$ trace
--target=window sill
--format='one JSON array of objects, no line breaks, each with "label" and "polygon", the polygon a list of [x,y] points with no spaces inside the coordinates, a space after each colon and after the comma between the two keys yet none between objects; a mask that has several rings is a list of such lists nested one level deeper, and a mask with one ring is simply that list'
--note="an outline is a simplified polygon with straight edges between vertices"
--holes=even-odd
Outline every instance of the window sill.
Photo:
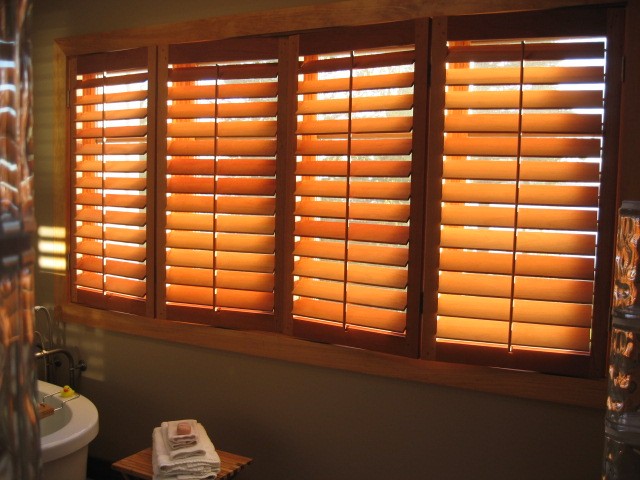
[{"label": "window sill", "polygon": [[526,372],[414,359],[345,347],[310,342],[289,337],[281,334],[216,328],[202,325],[155,319],[105,311],[69,304],[61,305],[61,318],[66,322],[79,324],[111,331],[207,348],[306,364],[429,384],[477,391],[487,393],[596,409],[604,409],[606,404],[606,381],[602,379],[588,379],[565,377]]}]

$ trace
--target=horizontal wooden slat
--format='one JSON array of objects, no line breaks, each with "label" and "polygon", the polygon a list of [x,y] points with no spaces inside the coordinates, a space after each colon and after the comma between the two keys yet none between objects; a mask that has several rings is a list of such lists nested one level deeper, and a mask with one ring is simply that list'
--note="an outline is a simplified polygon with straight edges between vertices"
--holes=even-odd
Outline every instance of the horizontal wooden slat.
[{"label": "horizontal wooden slat", "polygon": [[194,305],[214,306],[214,289],[210,287],[197,286],[171,285],[167,285],[166,290],[166,301],[169,303],[184,303]]},{"label": "horizontal wooden slat", "polygon": [[[254,272],[270,273],[273,272],[274,264],[274,259],[273,255],[246,253],[239,253],[219,252],[216,258],[216,267],[220,269]],[[172,248],[167,250],[167,265],[172,266],[178,266],[204,268],[213,268],[213,252],[203,250],[181,249]]]},{"label": "horizontal wooden slat", "polygon": [[129,212],[125,211],[107,211],[103,213],[99,210],[88,207],[85,207],[76,213],[75,220],[79,221],[100,222],[122,225],[139,226],[145,225],[146,221],[146,213],[133,211]]},{"label": "horizontal wooden slat", "polygon": [[180,100],[219,99],[241,98],[245,99],[252,98],[264,98],[275,97],[277,94],[277,82],[251,82],[249,83],[221,83],[217,85],[194,85],[190,83],[173,85],[168,88],[168,100]]},{"label": "horizontal wooden slat", "polygon": [[262,102],[244,102],[232,103],[204,104],[180,103],[167,106],[167,115],[169,119],[215,118],[247,118],[256,117],[260,118],[269,117],[274,117],[277,112],[277,103],[273,101],[266,101]]},{"label": "horizontal wooden slat", "polygon": [[214,199],[213,195],[187,194],[172,194],[167,197],[167,210],[174,212],[196,212],[211,213],[215,211],[218,213],[239,214],[272,215],[275,210],[275,199],[271,197],[245,196],[219,196]]},{"label": "horizontal wooden slat", "polygon": [[396,161],[376,160],[378,161],[367,161],[351,160],[350,162],[329,160],[317,161],[305,159],[296,163],[296,175],[323,176],[348,176],[379,177],[407,177],[411,171],[411,162],[402,160]]},{"label": "horizontal wooden slat", "polygon": [[349,120],[317,120],[312,117],[305,117],[302,121],[298,123],[297,132],[298,135],[340,134],[349,133],[359,134],[394,133],[401,133],[410,132],[413,126],[413,119],[409,116],[400,116],[396,117],[364,118],[357,118]]},{"label": "horizontal wooden slat", "polygon": [[[517,249],[522,252],[554,253],[580,255],[592,255],[595,247],[595,235],[574,233],[546,232],[532,232],[524,231],[518,233]],[[444,227],[441,234],[441,246],[445,247],[490,250],[501,250],[510,251],[513,247],[513,231],[492,231],[489,235],[487,229],[472,229]]]},{"label": "horizontal wooden slat", "polygon": [[206,194],[214,193],[223,194],[252,195],[265,195],[270,196],[275,193],[275,179],[267,178],[251,178],[231,177],[214,179],[214,177],[181,175],[179,176],[172,176],[167,179],[167,192],[172,193],[183,193]]},{"label": "horizontal wooden slat", "polygon": [[415,54],[413,50],[399,50],[399,51],[384,53],[374,53],[369,55],[347,56],[307,60],[302,63],[299,68],[299,73],[306,74],[355,69],[366,69],[404,65],[409,65],[413,63],[415,58]]},{"label": "horizontal wooden slat", "polygon": [[529,109],[558,109],[581,108],[603,108],[603,95],[601,91],[595,90],[574,91],[558,90],[524,90],[521,100],[519,90],[511,91],[449,91],[445,97],[445,109],[518,109],[522,100],[522,108]]},{"label": "horizontal wooden slat", "polygon": [[[275,224],[275,220],[273,216],[233,215],[221,216],[215,219],[215,227],[216,231],[225,232],[250,233],[273,233]],[[213,215],[199,213],[175,212],[168,215],[166,225],[168,229],[174,229],[190,231],[214,231],[214,219]]]},{"label": "horizontal wooden slat", "polygon": [[274,308],[274,300],[273,293],[267,292],[248,292],[244,290],[238,290],[219,288],[216,298],[219,307],[268,312],[272,312]]},{"label": "horizontal wooden slat", "polygon": [[76,230],[75,234],[77,237],[103,239],[121,242],[143,244],[146,240],[146,232],[142,229],[130,229],[110,227],[103,230],[101,226],[95,225],[83,225]]},{"label": "horizontal wooden slat", "polygon": [[275,240],[273,235],[261,235],[239,234],[219,233],[214,241],[213,233],[200,231],[197,232],[191,231],[174,230],[166,233],[166,246],[169,248],[177,248],[207,250],[229,251],[261,253],[274,253]]},{"label": "horizontal wooden slat", "polygon": [[501,137],[494,136],[481,138],[469,137],[445,137],[444,155],[452,155],[465,156],[469,155],[480,156],[496,156],[513,157],[517,156],[540,157],[594,158],[600,156],[600,139],[564,138],[537,138],[523,137],[520,141],[515,137]]},{"label": "horizontal wooden slat", "polygon": [[272,311],[273,307],[273,294],[265,292],[249,292],[242,290],[238,290],[218,289],[215,298],[213,288],[196,286],[172,285],[167,285],[167,302],[183,303],[195,305],[214,305],[219,307],[236,308],[244,310]]},{"label": "horizontal wooden slat", "polygon": [[[385,267],[348,263],[346,270],[347,281],[355,283],[359,283],[379,286],[399,288],[405,288],[407,284],[407,273],[406,269]],[[344,281],[345,273],[345,267],[343,262],[335,261],[326,261],[307,258],[303,258],[295,263],[294,270],[294,275],[306,277],[310,277],[329,280]]]},{"label": "horizontal wooden slat", "polygon": [[146,293],[146,286],[145,282],[134,279],[110,276],[106,276],[106,289],[104,290],[137,297],[144,297]]},{"label": "horizontal wooden slat", "polygon": [[[571,278],[587,280],[593,279],[594,273],[594,257],[574,257],[563,255],[546,255],[522,253],[517,253],[515,257],[515,274],[519,275],[562,278]],[[513,269],[513,254],[509,252],[497,252],[477,251],[443,248],[440,254],[440,269],[445,270],[497,274],[511,274]]]},{"label": "horizontal wooden slat", "polygon": [[439,294],[438,307],[438,311],[439,315],[459,317],[478,318],[509,321],[511,300],[507,298]]},{"label": "horizontal wooden slat", "polygon": [[[591,304],[593,295],[593,281],[562,279],[517,276],[513,281],[514,285],[513,294],[514,298],[537,300],[547,300]],[[490,297],[510,298],[512,294],[512,277],[508,275],[482,274],[474,273],[441,271],[439,279],[439,292],[448,294],[471,295]]]},{"label": "horizontal wooden slat", "polygon": [[75,90],[76,96],[74,100],[75,104],[79,106],[100,104],[107,103],[118,103],[143,101],[147,99],[147,93],[146,89],[136,90],[120,91],[111,93],[93,94],[86,93],[81,90]]},{"label": "horizontal wooden slat", "polygon": [[147,149],[146,141],[139,139],[138,141],[129,143],[94,143],[76,144],[75,152],[74,153],[78,155],[142,155],[146,153]]},{"label": "horizontal wooden slat", "polygon": [[527,277],[520,276],[515,278],[515,285],[514,294],[515,298],[538,300],[548,300],[591,304],[593,300],[593,281],[566,279]]},{"label": "horizontal wooden slat", "polygon": [[[571,42],[559,43],[527,43],[524,48],[525,59],[531,61],[535,60],[542,61],[580,59],[601,59],[604,55],[604,42],[587,42],[581,43]],[[457,63],[506,61],[519,61],[522,57],[522,45],[518,43],[498,43],[486,45],[454,45],[449,47],[447,62]]]},{"label": "horizontal wooden slat", "polygon": [[75,120],[78,122],[93,122],[102,121],[123,120],[144,119],[147,115],[147,108],[133,108],[128,108],[115,110],[97,111],[89,110],[80,112],[75,115]]},{"label": "horizontal wooden slat", "polygon": [[276,134],[276,123],[273,121],[239,121],[235,122],[229,121],[227,122],[188,122],[170,123],[167,127],[167,133],[168,137],[245,137],[249,138],[254,137],[274,137]]},{"label": "horizontal wooden slat", "polygon": [[78,254],[97,256],[103,256],[103,246],[101,241],[97,241],[78,238],[75,251]]},{"label": "horizontal wooden slat", "polygon": [[[348,215],[349,219],[383,221],[407,222],[409,218],[410,208],[408,204],[376,203],[365,202],[361,203],[350,202],[348,210]],[[347,212],[347,203],[339,201],[322,201],[316,200],[304,199],[296,204],[295,214],[301,216],[305,216],[331,218],[346,218]]]},{"label": "horizontal wooden slat", "polygon": [[604,66],[546,66],[542,67],[526,66],[522,71],[519,67],[467,68],[449,68],[446,72],[446,84],[459,86],[466,85],[486,85],[519,84],[522,80],[522,84],[555,84],[602,83],[604,79]]},{"label": "horizontal wooden slat", "polygon": [[227,156],[271,156],[275,155],[276,149],[276,141],[269,139],[230,139],[209,140],[200,139],[196,140],[173,140],[168,142],[167,151],[168,155],[197,156],[210,156],[214,155]]},{"label": "horizontal wooden slat", "polygon": [[142,137],[147,134],[147,129],[146,125],[135,125],[133,126],[112,127],[104,128],[83,128],[76,130],[76,135],[74,136],[78,139],[93,138],[108,138],[131,137]]},{"label": "horizontal wooden slat", "polygon": [[509,336],[509,323],[504,321],[495,321],[484,319],[466,318],[441,315],[437,320],[437,324],[438,338],[488,343],[507,344]]},{"label": "horizontal wooden slat", "polygon": [[488,133],[492,132],[515,133],[519,131],[524,133],[555,134],[561,133],[568,134],[586,134],[599,135],[602,131],[602,118],[601,114],[541,113],[526,113],[521,116],[514,113],[503,113],[489,114],[456,112],[456,115],[445,115],[445,131],[453,133],[460,132]]},{"label": "horizontal wooden slat", "polygon": [[410,186],[409,182],[368,182],[353,180],[347,185],[346,181],[341,180],[327,181],[304,180],[296,185],[296,195],[310,197],[332,197],[345,198],[347,193],[347,186],[349,190],[349,195],[351,198],[372,199],[403,200],[408,200],[410,195]]},{"label": "horizontal wooden slat", "polygon": [[240,290],[272,292],[274,282],[273,275],[261,273],[245,272],[219,271],[215,272],[211,269],[176,267],[168,267],[166,275],[167,283],[189,286],[200,286],[222,288],[230,288]]},{"label": "horizontal wooden slat", "polygon": [[[347,284],[346,301],[349,303],[375,307],[403,310],[406,306],[406,292],[402,290],[389,289],[353,284]],[[342,282],[327,282],[327,281],[305,278],[297,281],[294,286],[294,294],[299,296],[329,300],[337,301],[341,302],[345,300]]]},{"label": "horizontal wooden slat", "polygon": [[514,321],[520,323],[529,323],[586,327],[590,327],[592,316],[592,304],[567,303],[554,301],[541,301],[521,299],[514,299],[513,316]]},{"label": "horizontal wooden slat", "polygon": [[[408,248],[396,246],[385,246],[354,244],[349,245],[349,259],[355,262],[363,262],[381,265],[388,265],[403,266],[407,265],[408,259]],[[317,258],[323,258],[339,260],[343,260],[345,256],[345,248],[343,242],[335,242],[321,241],[308,238],[303,238],[296,242],[294,252],[295,255]]]},{"label": "horizontal wooden slat", "polygon": [[[364,241],[380,243],[402,244],[406,244],[408,240],[409,231],[408,227],[403,226],[376,224],[360,224],[356,223],[349,225],[349,239],[356,241]],[[346,225],[342,222],[317,221],[304,219],[296,223],[295,230],[295,235],[300,236],[312,237],[330,239],[342,239],[346,238]]]},{"label": "horizontal wooden slat", "polygon": [[100,273],[104,272],[103,258],[87,255],[79,255],[75,262],[76,270],[83,270]]},{"label": "horizontal wooden slat", "polygon": [[90,288],[102,290],[103,288],[103,276],[92,272],[84,272],[76,276],[76,285]]},{"label": "horizontal wooden slat", "polygon": [[278,69],[278,65],[273,62],[257,63],[253,62],[241,63],[231,63],[219,65],[203,65],[191,66],[179,65],[173,68],[169,69],[168,75],[170,82],[195,82],[199,80],[207,80],[209,81],[217,79],[230,81],[239,80],[272,79],[277,76]]},{"label": "horizontal wooden slat", "polygon": [[510,252],[499,252],[477,251],[447,248],[441,248],[439,266],[441,270],[458,271],[497,274],[511,274],[513,267],[513,254]]},{"label": "horizontal wooden slat", "polygon": [[520,275],[563,278],[569,278],[587,280],[593,280],[594,276],[595,261],[593,257],[573,257],[565,255],[543,255],[518,253],[516,257],[516,274]]},{"label": "horizontal wooden slat", "polygon": [[136,195],[114,194],[102,195],[98,193],[82,193],[75,196],[77,205],[103,205],[109,207],[117,207],[141,209],[145,207],[147,202],[146,195]]},{"label": "horizontal wooden slat", "polygon": [[492,297],[496,297],[509,298],[511,294],[512,280],[511,276],[507,275],[484,274],[461,272],[453,272],[441,271],[439,277],[439,292],[449,294],[472,295]]},{"label": "horizontal wooden slat", "polygon": [[146,250],[145,246],[140,246],[117,244],[111,244],[107,243],[105,247],[105,257],[109,257],[117,259],[142,262],[146,259]]},{"label": "horizontal wooden slat", "polygon": [[106,211],[104,217],[104,222],[106,223],[123,225],[136,226],[140,227],[146,225],[146,213],[142,212],[132,211],[129,212],[125,211]]},{"label": "horizontal wooden slat", "polygon": [[218,160],[186,157],[171,158],[167,162],[167,173],[175,175],[183,174],[184,175],[224,175],[271,176],[275,175],[276,168],[274,159],[262,158],[251,158],[217,159]]},{"label": "horizontal wooden slat", "polygon": [[298,102],[297,115],[310,115],[340,113],[353,112],[378,111],[410,110],[413,106],[413,95],[387,95],[385,96],[359,97],[351,98],[312,100],[302,100]]},{"label": "horizontal wooden slat", "polygon": [[590,328],[564,327],[553,327],[530,324],[513,324],[512,343],[515,345],[534,347],[553,348],[589,352],[590,348]]},{"label": "horizontal wooden slat", "polygon": [[[389,331],[402,332],[406,329],[406,318],[404,313],[391,310],[359,306],[349,304],[347,314],[347,323],[351,325],[358,325],[373,328],[377,328]],[[294,302],[293,311],[294,315],[310,318],[320,319],[338,322],[342,322],[342,304],[338,302],[325,301],[306,298],[302,298]]]},{"label": "horizontal wooden slat", "polygon": [[[598,203],[598,187],[557,185],[548,185],[528,184],[524,183],[519,186],[517,194],[518,203],[522,205],[586,206],[595,207]],[[442,191],[442,200],[446,202],[500,203],[513,204],[516,200],[516,183],[468,183],[444,181]]]},{"label": "horizontal wooden slat", "polygon": [[[595,231],[597,220],[596,212],[592,210],[576,210],[552,208],[526,208],[520,207],[518,211],[518,227],[525,229],[543,229],[564,230]],[[442,216],[442,223],[448,225],[463,225],[505,227],[513,227],[515,222],[515,209],[511,206],[494,207],[490,206],[471,206],[452,203],[443,205]]]},{"label": "horizontal wooden slat", "polygon": [[142,280],[146,277],[146,265],[142,263],[125,261],[108,258],[105,263],[105,273],[115,275]]},{"label": "horizontal wooden slat", "polygon": [[215,274],[213,269],[170,266],[166,268],[166,283],[173,285],[178,285],[198,287],[213,287]]},{"label": "horizontal wooden slat", "polygon": [[408,155],[412,149],[412,139],[400,138],[395,139],[386,139],[382,140],[378,139],[356,140],[349,141],[345,140],[303,140],[298,143],[296,153],[299,155],[362,155]]},{"label": "horizontal wooden slat", "polygon": [[[581,162],[531,161],[523,160],[520,164],[520,179],[526,181],[547,181],[552,182],[556,181],[581,182],[597,182],[599,178],[599,165],[594,162]],[[446,159],[443,163],[444,168],[443,177],[452,179],[517,180],[517,160],[468,160]]]},{"label": "horizontal wooden slat", "polygon": [[381,75],[375,75],[359,76],[351,78],[333,78],[312,80],[306,78],[298,83],[298,94],[307,94],[331,92],[337,92],[355,90],[353,91],[393,88],[407,88],[413,85],[414,76],[412,72],[404,73],[393,73]]},{"label": "horizontal wooden slat", "polygon": [[166,251],[166,266],[176,266],[202,268],[213,268],[213,262],[214,256],[212,251],[188,249],[171,248]]}]

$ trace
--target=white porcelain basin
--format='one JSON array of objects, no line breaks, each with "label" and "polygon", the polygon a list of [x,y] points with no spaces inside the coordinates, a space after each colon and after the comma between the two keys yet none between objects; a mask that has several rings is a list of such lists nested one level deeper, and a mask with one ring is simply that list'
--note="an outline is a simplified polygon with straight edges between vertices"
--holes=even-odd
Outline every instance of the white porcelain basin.
[{"label": "white porcelain basin", "polygon": [[[88,445],[96,436],[98,432],[98,413],[94,404],[82,395],[63,404],[66,399],[57,395],[46,397],[45,402],[57,409],[54,414],[40,420],[41,446],[41,456],[43,464],[43,477],[47,480],[53,480],[59,478],[70,480],[77,478],[86,478],[86,465]],[[47,395],[61,391],[62,387],[38,380],[38,402]]]}]

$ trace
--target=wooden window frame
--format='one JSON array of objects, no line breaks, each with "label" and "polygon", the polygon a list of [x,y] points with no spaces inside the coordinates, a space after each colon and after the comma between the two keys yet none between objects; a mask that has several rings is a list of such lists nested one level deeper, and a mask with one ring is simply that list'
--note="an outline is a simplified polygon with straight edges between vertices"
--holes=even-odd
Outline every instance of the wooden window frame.
[{"label": "wooden window frame", "polygon": [[[278,334],[208,328],[204,326],[97,310],[73,304],[69,301],[67,279],[61,275],[55,282],[56,305],[64,320],[107,330],[252,355],[427,383],[595,408],[604,408],[605,382],[602,378],[584,379],[551,376],[537,373],[510,371],[470,365],[462,365],[400,357],[374,352],[313,343]],[[186,41],[209,39],[216,26],[224,25],[229,28],[217,30],[220,38],[290,29],[292,24],[302,28],[320,28],[344,23],[344,16],[353,6],[343,5],[332,8],[312,7],[274,12],[275,25],[250,21],[262,17],[249,14],[231,18],[217,18],[204,22],[199,22],[195,32],[185,33],[194,23],[186,22],[177,28],[153,27],[138,30],[63,39],[56,42],[56,89],[58,98],[65,99],[66,56],[94,51],[97,45],[104,44],[113,49],[130,47],[132,39],[137,43],[152,44],[156,38],[167,38],[167,32],[171,32],[169,40]],[[363,10],[359,24],[431,16],[435,13],[426,6],[402,12],[386,5],[374,5]],[[58,140],[56,150],[56,172],[63,173],[55,178],[67,178],[68,172],[64,143]],[[446,10],[445,14],[486,13],[455,5]],[[55,221],[57,225],[65,224],[69,207],[65,202],[64,209],[57,209]],[[65,182],[58,182],[55,189],[56,199],[65,198]],[[63,101],[58,103],[56,115],[59,120],[66,117]],[[433,336],[423,330],[423,346],[430,344]],[[537,6],[523,3],[512,7],[515,11],[520,6],[529,9]],[[321,12],[330,13],[324,19],[308,14]],[[559,7],[583,2],[559,1]],[[618,16],[613,22],[624,24],[624,16]],[[64,139],[66,135],[58,129],[57,137]],[[538,8],[548,8],[546,2],[540,2]],[[283,332],[288,334],[288,328],[284,325]],[[57,122],[58,128],[67,122]],[[443,20],[436,18],[434,24]]]}]

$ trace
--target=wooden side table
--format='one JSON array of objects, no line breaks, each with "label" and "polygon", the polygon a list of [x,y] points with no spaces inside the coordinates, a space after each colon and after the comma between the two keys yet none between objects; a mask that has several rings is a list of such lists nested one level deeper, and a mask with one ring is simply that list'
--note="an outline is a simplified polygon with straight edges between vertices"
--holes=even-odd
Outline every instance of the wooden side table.
[{"label": "wooden side table", "polygon": [[[117,461],[112,464],[112,468],[122,474],[125,479],[136,478],[147,480],[151,480],[153,476],[152,463],[152,448],[147,448],[137,453]],[[247,465],[251,463],[252,459],[250,458],[219,450],[216,450],[220,458],[221,464],[221,469],[219,473],[216,477],[216,480],[224,480],[232,478],[242,469]]]}]

